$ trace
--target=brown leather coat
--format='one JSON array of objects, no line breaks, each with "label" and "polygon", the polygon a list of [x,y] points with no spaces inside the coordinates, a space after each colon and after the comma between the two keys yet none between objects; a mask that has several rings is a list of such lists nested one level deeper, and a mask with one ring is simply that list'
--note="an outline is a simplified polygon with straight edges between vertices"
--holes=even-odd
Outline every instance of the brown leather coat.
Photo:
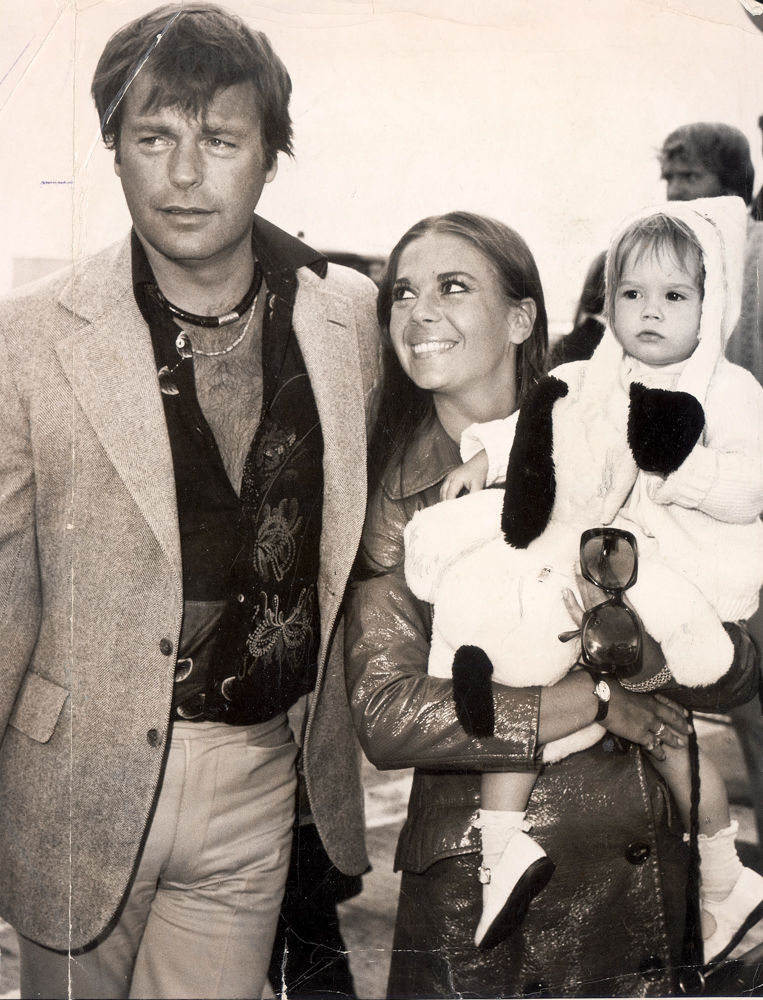
[{"label": "brown leather coat", "polygon": [[[403,576],[403,528],[416,509],[438,502],[440,481],[459,461],[457,448],[437,422],[411,447],[403,473],[392,471],[370,506],[364,534],[364,564],[350,590],[347,615],[346,664],[350,705],[365,753],[378,768],[416,767],[408,814],[397,849],[396,868],[404,871],[390,984],[391,996],[638,995],[665,995],[674,990],[683,930],[686,854],[680,821],[667,789],[636,746],[608,737],[594,747],[546,768],[540,775],[527,810],[534,835],[557,865],[553,879],[532,905],[521,930],[490,952],[477,952],[471,942],[479,914],[478,833],[472,824],[479,804],[480,771],[525,770],[535,761],[540,689],[511,689],[494,683],[495,736],[481,740],[467,736],[456,718],[449,681],[426,676],[431,609],[410,594]],[[757,689],[757,665],[747,633],[742,628],[733,634],[738,653],[735,666],[719,686],[694,694],[696,707],[717,710],[748,700]]]}]

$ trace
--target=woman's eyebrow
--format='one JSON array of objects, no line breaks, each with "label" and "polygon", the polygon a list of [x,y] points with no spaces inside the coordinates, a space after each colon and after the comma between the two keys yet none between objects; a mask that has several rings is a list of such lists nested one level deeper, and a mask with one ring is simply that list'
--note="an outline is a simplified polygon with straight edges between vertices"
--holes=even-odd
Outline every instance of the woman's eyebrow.
[{"label": "woman's eyebrow", "polygon": [[441,281],[462,279],[465,278],[473,281],[477,280],[472,275],[465,271],[450,271],[438,275],[438,280]]}]

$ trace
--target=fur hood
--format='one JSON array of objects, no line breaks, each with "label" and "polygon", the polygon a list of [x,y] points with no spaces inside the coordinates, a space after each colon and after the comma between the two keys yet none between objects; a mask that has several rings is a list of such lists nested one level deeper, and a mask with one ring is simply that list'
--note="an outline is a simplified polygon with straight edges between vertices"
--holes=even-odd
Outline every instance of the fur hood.
[{"label": "fur hood", "polygon": [[[674,388],[692,394],[703,406],[711,378],[724,355],[726,345],[737,323],[741,308],[745,246],[747,234],[747,210],[742,199],[734,195],[683,202],[671,202],[641,211],[627,218],[614,233],[607,258],[606,281],[608,291],[613,287],[614,249],[629,226],[639,220],[658,214],[663,214],[681,221],[693,231],[702,249],[705,280],[698,346],[686,363]],[[608,326],[605,336],[608,352],[613,351],[622,358],[624,353]]]}]

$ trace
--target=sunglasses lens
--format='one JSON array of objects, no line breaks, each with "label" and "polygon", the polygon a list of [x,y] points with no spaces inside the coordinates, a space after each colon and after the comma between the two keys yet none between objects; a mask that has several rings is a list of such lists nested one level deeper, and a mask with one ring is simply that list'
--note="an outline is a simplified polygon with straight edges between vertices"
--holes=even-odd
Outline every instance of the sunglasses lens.
[{"label": "sunglasses lens", "polygon": [[582,639],[583,648],[588,662],[592,665],[601,667],[625,677],[639,669],[640,644],[637,625],[625,607],[621,605],[605,604],[591,610],[584,621]]},{"label": "sunglasses lens", "polygon": [[629,540],[613,535],[601,535],[589,539],[584,543],[581,555],[581,563],[595,583],[599,586],[609,590],[623,589],[629,584],[634,572],[636,561],[636,554]]}]

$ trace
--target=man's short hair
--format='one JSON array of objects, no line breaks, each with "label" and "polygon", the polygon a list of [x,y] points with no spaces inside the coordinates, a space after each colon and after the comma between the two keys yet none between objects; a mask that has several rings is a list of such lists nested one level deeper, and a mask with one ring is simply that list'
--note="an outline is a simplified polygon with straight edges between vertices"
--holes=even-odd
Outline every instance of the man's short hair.
[{"label": "man's short hair", "polygon": [[292,126],[288,108],[291,92],[291,80],[285,67],[273,50],[266,35],[248,28],[241,19],[212,4],[174,4],[165,5],[121,28],[109,39],[98,63],[93,80],[92,93],[100,119],[102,137],[108,149],[118,149],[125,92],[139,71],[149,73],[153,84],[147,100],[147,111],[175,105],[187,114],[197,118],[209,106],[218,90],[249,81],[253,84],[257,96],[262,126],[262,140],[269,168],[274,164],[279,151],[292,155]]},{"label": "man's short hair", "polygon": [[751,158],[749,142],[743,133],[735,127],[722,123],[698,122],[679,127],[666,138],[659,156],[663,170],[676,162],[699,162],[709,171],[717,176],[723,189],[722,194],[740,196],[748,205],[752,198],[754,179],[754,169]]}]

